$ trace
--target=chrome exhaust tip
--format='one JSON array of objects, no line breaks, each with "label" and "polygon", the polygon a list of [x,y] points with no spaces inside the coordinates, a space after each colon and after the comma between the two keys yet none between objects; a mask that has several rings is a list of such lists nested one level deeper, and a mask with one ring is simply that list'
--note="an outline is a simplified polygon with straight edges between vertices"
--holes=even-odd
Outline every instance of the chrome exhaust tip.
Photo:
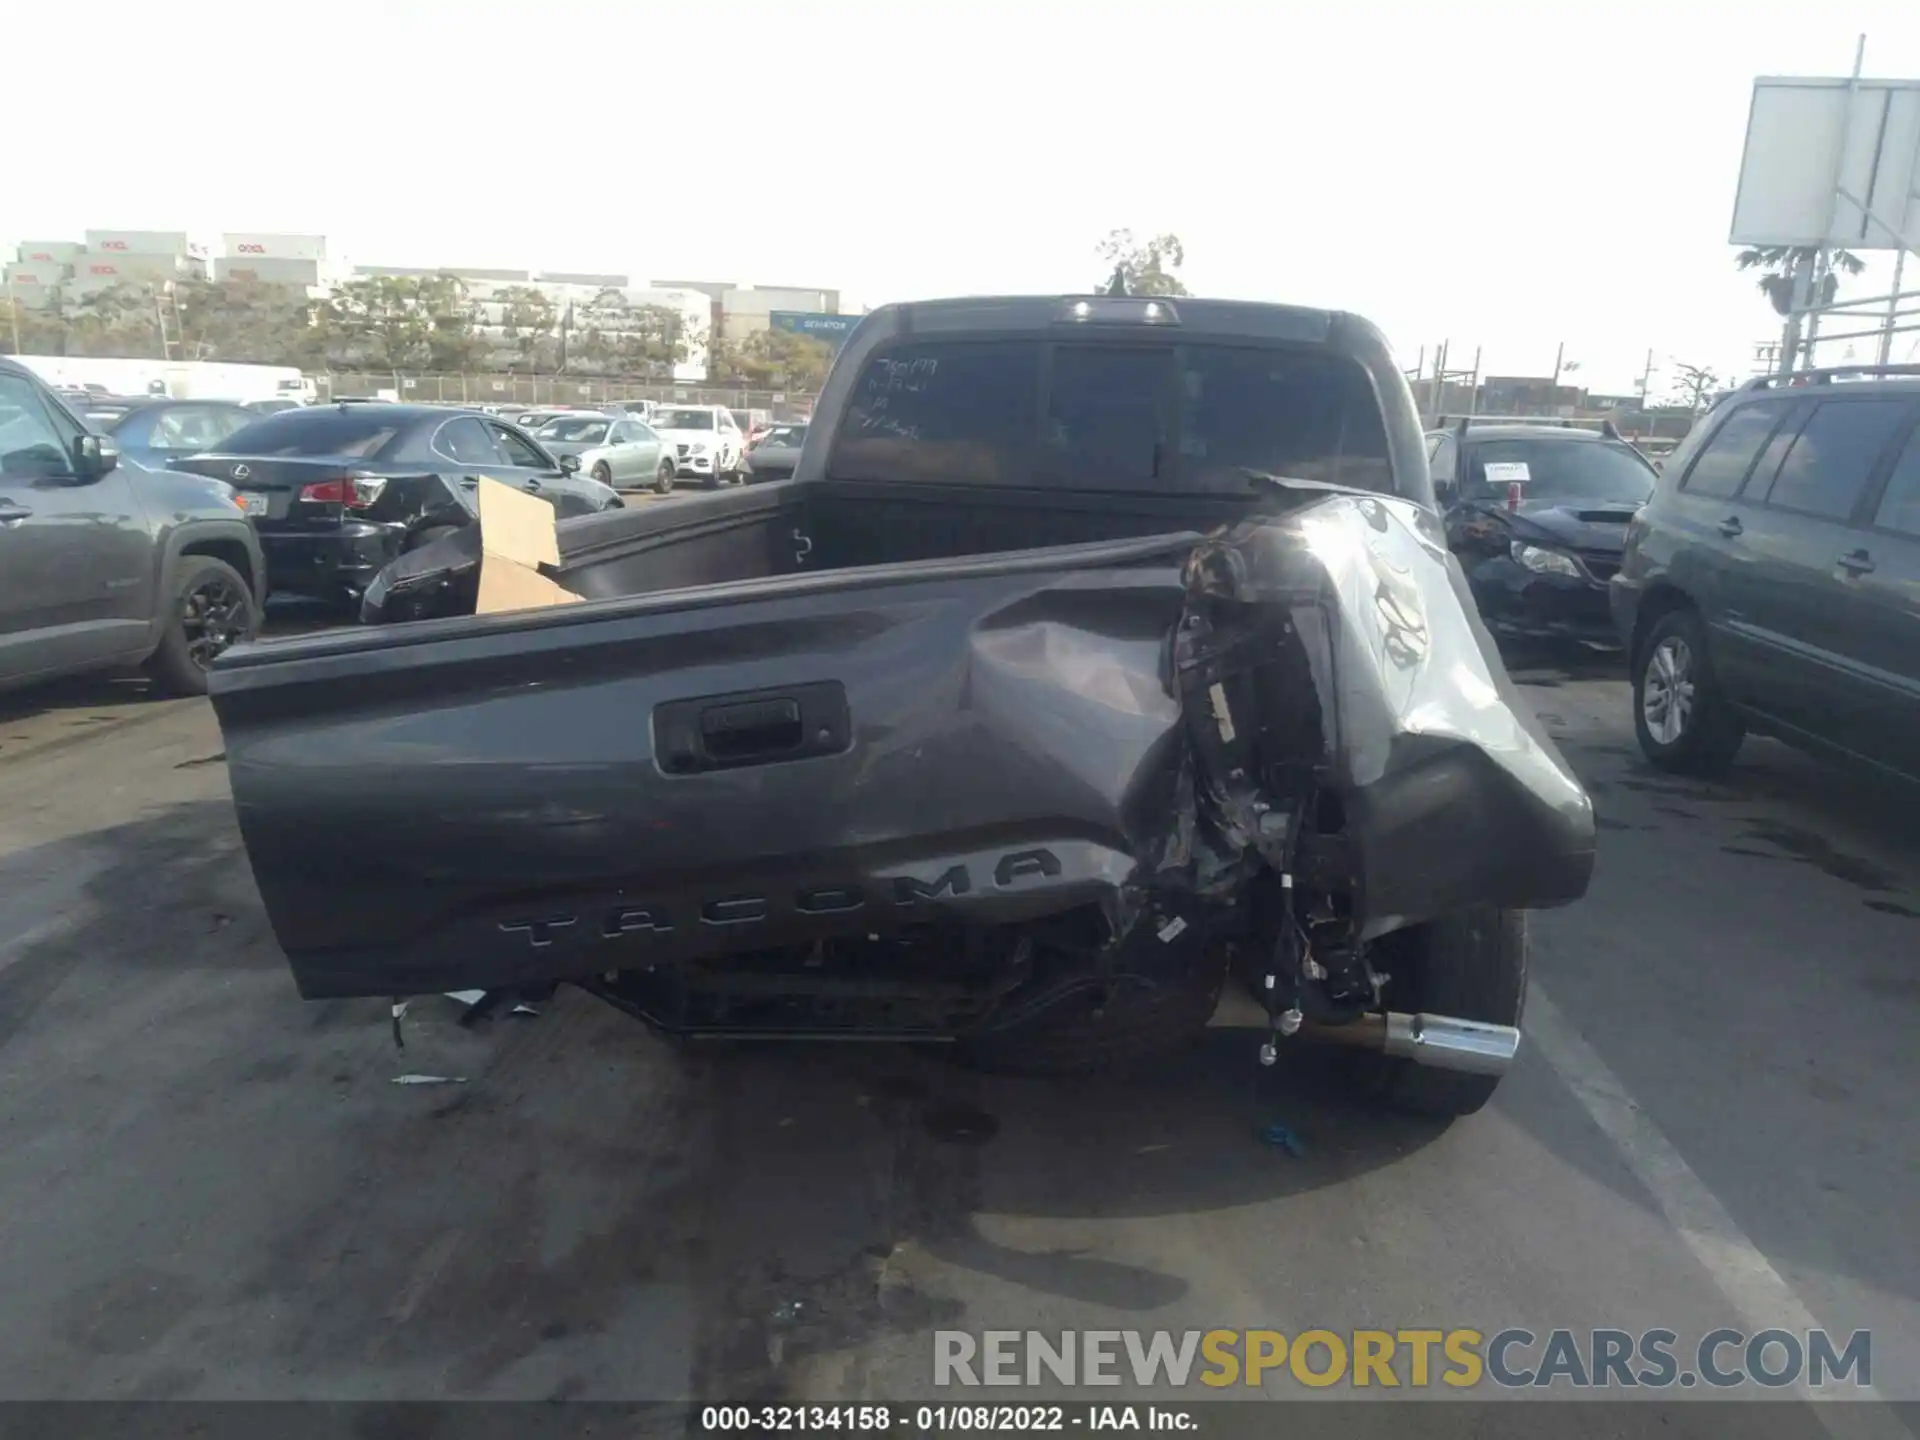
[{"label": "chrome exhaust tip", "polygon": [[1390,1012],[1364,1015],[1350,1024],[1313,1027],[1316,1038],[1363,1046],[1431,1068],[1494,1076],[1504,1075],[1516,1059],[1521,1037],[1517,1027],[1480,1022],[1452,1016]]},{"label": "chrome exhaust tip", "polygon": [[1426,1067],[1493,1076],[1504,1075],[1516,1058],[1521,1038],[1518,1028],[1448,1016],[1391,1012],[1386,1015],[1384,1053],[1406,1058]]}]

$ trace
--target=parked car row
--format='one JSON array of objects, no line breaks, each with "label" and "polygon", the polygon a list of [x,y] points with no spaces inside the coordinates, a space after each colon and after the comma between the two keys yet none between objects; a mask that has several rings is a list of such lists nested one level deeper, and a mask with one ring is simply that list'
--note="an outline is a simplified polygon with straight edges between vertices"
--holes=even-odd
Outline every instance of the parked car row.
[{"label": "parked car row", "polygon": [[319,405],[254,419],[198,453],[168,460],[169,467],[227,482],[260,533],[273,591],[297,593],[352,608],[378,570],[400,555],[476,520],[476,489],[482,477],[498,479],[546,499],[562,518],[620,508],[624,502],[610,484],[582,471],[576,454],[555,454],[503,419],[461,410],[424,405]]},{"label": "parked car row", "polygon": [[129,448],[126,464],[115,438],[85,423],[25,366],[0,359],[0,689],[86,670],[144,666],[161,690],[182,694],[205,693],[208,667],[220,652],[257,632],[267,573],[261,540],[226,483],[170,469],[159,457],[183,426],[224,424],[234,407],[158,401],[128,412]]}]

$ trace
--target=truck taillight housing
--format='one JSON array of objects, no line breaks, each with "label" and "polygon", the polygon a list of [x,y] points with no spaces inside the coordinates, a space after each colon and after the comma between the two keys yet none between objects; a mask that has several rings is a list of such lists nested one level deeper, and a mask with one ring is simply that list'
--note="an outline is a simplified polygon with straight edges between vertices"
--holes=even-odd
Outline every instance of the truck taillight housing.
[{"label": "truck taillight housing", "polygon": [[304,502],[341,504],[350,509],[367,509],[376,503],[386,483],[383,479],[360,476],[346,476],[313,483],[302,487],[298,497]]}]

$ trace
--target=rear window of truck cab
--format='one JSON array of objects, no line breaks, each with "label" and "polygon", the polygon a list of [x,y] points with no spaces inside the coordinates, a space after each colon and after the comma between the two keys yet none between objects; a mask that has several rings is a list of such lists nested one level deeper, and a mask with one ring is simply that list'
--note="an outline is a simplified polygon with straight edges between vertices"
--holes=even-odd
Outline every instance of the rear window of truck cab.
[{"label": "rear window of truck cab", "polygon": [[1141,492],[1248,494],[1247,470],[1394,492],[1380,405],[1365,370],[1352,358],[1326,349],[1238,344],[944,339],[891,346],[866,361],[836,434],[827,472],[834,479]]}]

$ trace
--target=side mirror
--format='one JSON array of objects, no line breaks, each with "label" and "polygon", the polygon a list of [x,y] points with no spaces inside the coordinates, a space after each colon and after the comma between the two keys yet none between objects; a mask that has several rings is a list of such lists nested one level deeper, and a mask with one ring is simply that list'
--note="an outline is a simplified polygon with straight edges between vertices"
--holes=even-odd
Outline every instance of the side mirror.
[{"label": "side mirror", "polygon": [[110,438],[90,433],[77,436],[72,443],[71,463],[73,475],[82,483],[95,481],[114,469],[117,465],[119,457],[117,446]]},{"label": "side mirror", "polygon": [[579,456],[572,454],[565,454],[560,456],[558,462],[560,470],[564,473],[571,474],[577,473],[581,469]]}]

